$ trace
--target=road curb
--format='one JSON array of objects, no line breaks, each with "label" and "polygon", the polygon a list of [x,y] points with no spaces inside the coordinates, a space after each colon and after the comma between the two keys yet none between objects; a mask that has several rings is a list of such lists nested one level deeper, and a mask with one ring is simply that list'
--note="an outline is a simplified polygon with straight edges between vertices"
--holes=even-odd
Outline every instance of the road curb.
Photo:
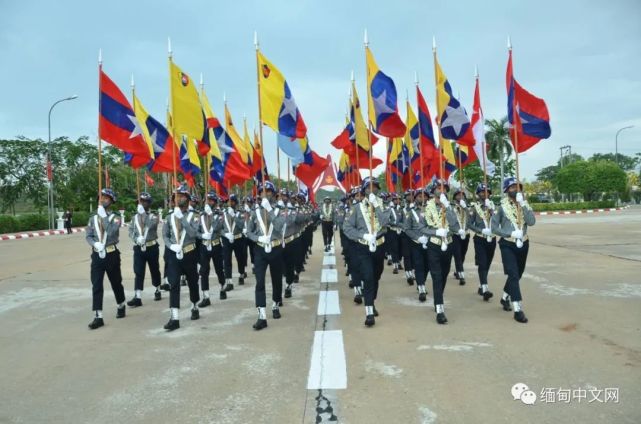
[{"label": "road curb", "polygon": [[535,216],[549,216],[553,215],[557,216],[561,215],[586,214],[591,214],[609,212],[619,211],[630,208],[627,206],[623,206],[625,207],[611,208],[593,209],[579,210],[557,211],[535,212]]}]

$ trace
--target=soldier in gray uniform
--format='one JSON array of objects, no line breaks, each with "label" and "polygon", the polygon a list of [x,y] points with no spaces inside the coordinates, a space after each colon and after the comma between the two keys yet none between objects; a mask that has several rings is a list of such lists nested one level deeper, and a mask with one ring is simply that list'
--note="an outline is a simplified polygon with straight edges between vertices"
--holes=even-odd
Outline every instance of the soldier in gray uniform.
[{"label": "soldier in gray uniform", "polygon": [[479,183],[476,189],[477,202],[472,202],[469,208],[468,224],[468,228],[474,232],[475,263],[478,269],[479,281],[478,293],[486,302],[493,297],[493,293],[489,290],[487,277],[494,256],[496,245],[496,237],[492,234],[491,227],[491,219],[495,211],[495,207],[493,203],[489,198],[491,191],[484,183]]},{"label": "soldier in gray uniform", "polygon": [[171,316],[164,328],[170,332],[180,328],[179,316],[180,300],[180,283],[181,275],[185,275],[189,289],[190,299],[192,305],[191,312],[191,320],[199,320],[199,311],[197,303],[200,299],[198,285],[198,272],[197,267],[199,256],[196,241],[199,234],[199,216],[197,212],[188,210],[190,197],[189,188],[184,184],[174,192],[176,204],[173,212],[163,226],[163,238],[165,245],[169,246],[171,253],[167,255],[168,263],[168,278],[170,286],[170,306]]},{"label": "soldier in gray uniform", "polygon": [[390,201],[388,206],[389,214],[389,223],[388,230],[386,234],[386,249],[390,256],[393,266],[393,274],[398,274],[400,259],[400,237],[403,225],[403,214],[400,205],[400,199],[396,193],[390,193]]},{"label": "soldier in gray uniform", "polygon": [[246,250],[243,257],[243,230],[245,223],[242,214],[237,210],[238,200],[236,194],[231,194],[228,200],[229,204],[227,208],[223,208],[221,216],[222,224],[222,235],[221,239],[222,243],[223,259],[224,268],[226,283],[226,291],[230,291],[234,289],[232,278],[232,253],[236,255],[239,275],[240,273],[239,282],[244,283],[244,277],[246,262]]},{"label": "soldier in gray uniform", "polygon": [[148,266],[152,279],[152,284],[155,288],[154,297],[155,302],[161,300],[161,294],[160,290],[161,276],[159,265],[158,224],[158,216],[150,210],[152,199],[150,193],[142,192],[139,197],[139,203],[137,207],[137,213],[133,218],[129,228],[129,237],[134,242],[133,251],[133,266],[135,277],[134,287],[135,291],[134,297],[126,304],[131,307],[137,307],[142,306],[142,302],[141,297],[144,285],[146,266]]},{"label": "soldier in gray uniform", "polygon": [[222,221],[220,217],[221,213],[217,206],[219,198],[214,190],[210,190],[206,196],[206,202],[203,213],[199,218],[199,225],[198,238],[202,241],[200,246],[199,259],[200,268],[199,271],[203,299],[198,305],[200,308],[210,306],[211,302],[209,292],[209,276],[212,262],[220,287],[219,298],[222,300],[227,299],[226,288],[221,241]]},{"label": "soldier in gray uniform", "polygon": [[325,248],[325,252],[329,252],[331,246],[333,235],[335,215],[335,211],[330,198],[329,197],[325,197],[321,208],[320,215],[322,230],[322,234]]},{"label": "soldier in gray uniform", "polygon": [[424,241],[426,240],[421,238],[425,235],[427,224],[425,217],[425,205],[427,200],[429,200],[430,187],[429,186],[422,190],[416,190],[415,198],[407,212],[404,222],[404,232],[410,243],[409,247],[411,258],[411,263],[413,264],[417,286],[418,298],[420,302],[425,302],[427,298],[427,291],[425,285],[426,280],[429,273],[429,265],[427,243],[422,243],[418,240]]},{"label": "soldier in gray uniform", "polygon": [[464,264],[469,245],[469,239],[467,231],[468,227],[467,223],[468,215],[468,206],[465,191],[463,187],[458,187],[453,195],[453,209],[457,217],[460,229],[458,233],[453,235],[453,255],[455,267],[454,278],[459,280],[459,285],[465,285],[466,283],[464,269]]},{"label": "soldier in gray uniform", "polygon": [[430,190],[432,198],[425,203],[424,218],[427,224],[418,240],[420,244],[426,244],[428,252],[428,265],[433,284],[433,292],[437,324],[447,324],[447,319],[444,312],[444,291],[448,275],[450,270],[453,251],[452,246],[452,234],[458,234],[460,229],[456,215],[449,202],[446,194],[449,190],[449,186],[445,180],[437,180],[431,184]]},{"label": "soldier in gray uniform", "polygon": [[291,201],[291,193],[285,193],[280,195],[285,205],[285,209],[281,212],[285,215],[285,221],[283,239],[283,245],[284,251],[283,256],[285,280],[286,284],[284,294],[284,298],[291,298],[292,294],[292,286],[296,281],[296,263],[295,259],[298,251],[301,249],[300,238],[300,232],[305,223],[305,215],[299,214]]},{"label": "soldier in gray uniform", "polygon": [[[360,277],[363,282],[364,299],[366,316],[365,325],[369,327],[375,325],[375,318],[378,314],[374,304],[377,297],[379,281],[384,267],[384,251],[385,233],[389,220],[389,211],[385,211],[381,200],[376,196],[376,192],[381,188],[377,180],[367,177],[362,181],[361,192],[366,196],[359,204],[355,205],[351,214],[344,222],[344,230],[347,237],[353,241],[354,259],[355,264],[360,270]],[[374,192],[369,191],[371,185]]]},{"label": "soldier in gray uniform", "polygon": [[[399,267],[399,269],[404,269],[406,281],[411,286],[416,278],[414,266],[412,262],[412,248],[414,244],[404,231],[400,234],[401,244],[401,251],[403,259],[403,268]],[[414,191],[410,189],[404,193],[405,201],[402,211],[404,224],[410,217],[411,211],[414,206]],[[421,193],[423,191],[418,189],[417,193]]]},{"label": "soldier in gray uniform", "polygon": [[97,214],[92,216],[89,220],[86,232],[86,241],[92,248],[90,274],[92,285],[92,309],[95,315],[93,321],[87,326],[92,330],[104,326],[102,311],[104,294],[103,283],[105,272],[108,277],[118,305],[116,318],[125,318],[125,294],[122,282],[120,252],[117,248],[121,223],[120,217],[111,211],[111,206],[116,200],[116,194],[109,188],[101,189],[100,203],[97,209]]},{"label": "soldier in gray uniform", "polygon": [[269,266],[272,285],[272,318],[277,319],[282,318],[278,307],[282,305],[282,286],[283,250],[282,246],[283,230],[286,220],[279,208],[271,204],[275,193],[274,185],[269,181],[265,181],[264,185],[259,183],[258,191],[263,197],[258,208],[253,211],[248,223],[247,237],[256,243],[254,256],[256,281],[255,294],[255,304],[258,311],[258,318],[253,327],[256,331],[267,327],[266,310],[266,297],[265,282],[267,267]]},{"label": "soldier in gray uniform", "polygon": [[501,237],[498,243],[500,248],[504,271],[507,277],[502,296],[501,303],[505,311],[511,310],[510,301],[514,312],[514,318],[517,322],[524,323],[529,322],[522,309],[522,297],[520,287],[520,280],[525,269],[529,247],[527,228],[535,224],[535,215],[522,194],[522,186],[512,177],[507,177],[503,183],[503,192],[506,194],[496,212],[491,219],[491,228],[493,233]]}]

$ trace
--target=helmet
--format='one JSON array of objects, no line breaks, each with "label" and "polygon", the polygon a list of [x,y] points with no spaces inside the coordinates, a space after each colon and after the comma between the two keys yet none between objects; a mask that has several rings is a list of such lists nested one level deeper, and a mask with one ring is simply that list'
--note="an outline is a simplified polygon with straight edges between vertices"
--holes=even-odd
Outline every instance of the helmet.
[{"label": "helmet", "polygon": [[370,180],[372,185],[377,187],[380,191],[380,184],[376,178],[374,177],[371,178],[371,180],[369,176],[363,179],[361,186],[361,191],[365,191],[368,186],[369,188],[370,182]]},{"label": "helmet", "polygon": [[430,188],[430,194],[433,194],[436,189],[441,187],[441,184],[444,188],[444,192],[448,193],[450,189],[449,185],[447,181],[443,179],[436,179],[431,183]]},{"label": "helmet", "polygon": [[331,202],[331,198],[328,197],[324,197],[323,201],[327,203]]},{"label": "helmet", "polygon": [[174,190],[174,194],[182,194],[187,196],[189,200],[190,199],[191,199],[189,188],[186,184],[182,184]]},{"label": "helmet", "polygon": [[206,194],[206,198],[209,200],[213,200],[216,202],[220,201],[219,200],[217,193],[216,194],[215,190],[211,190]]},{"label": "helmet", "polygon": [[476,190],[476,194],[486,191],[490,194],[492,193],[492,192],[489,186],[486,186],[486,184],[481,182],[481,183],[478,184]]},{"label": "helmet", "polygon": [[270,181],[264,181],[264,185],[263,183],[259,183],[258,188],[258,192],[261,193],[264,191],[271,191],[272,193],[276,193],[275,187],[273,183]]},{"label": "helmet", "polygon": [[254,200],[253,200],[252,196],[246,196],[245,198],[245,202],[250,204],[253,203]]},{"label": "helmet", "polygon": [[149,193],[145,192],[141,192],[139,196],[139,199],[142,201],[146,201],[150,202],[152,201],[152,197]]},{"label": "helmet", "polygon": [[464,198],[465,197],[466,197],[465,191],[463,187],[460,186],[454,191],[453,196],[456,196],[458,194],[462,194]]},{"label": "helmet", "polygon": [[196,193],[194,193],[189,196],[191,196],[190,201],[197,203],[201,202],[200,201],[200,198],[198,194]]},{"label": "helmet", "polygon": [[414,191],[410,189],[409,189],[405,191],[404,194],[405,197],[410,196],[414,196]]},{"label": "helmet", "polygon": [[[512,177],[508,177],[504,179],[503,184],[503,193],[507,192],[509,187],[517,184],[517,182],[516,178]],[[521,191],[523,190],[523,186],[519,182],[519,190]]]},{"label": "helmet", "polygon": [[115,203],[117,199],[116,196],[115,192],[110,188],[103,188],[101,191],[101,195],[104,195],[110,197],[114,203]]},{"label": "helmet", "polygon": [[229,196],[229,200],[230,202],[232,201],[238,203],[238,196],[236,194],[232,194]]}]

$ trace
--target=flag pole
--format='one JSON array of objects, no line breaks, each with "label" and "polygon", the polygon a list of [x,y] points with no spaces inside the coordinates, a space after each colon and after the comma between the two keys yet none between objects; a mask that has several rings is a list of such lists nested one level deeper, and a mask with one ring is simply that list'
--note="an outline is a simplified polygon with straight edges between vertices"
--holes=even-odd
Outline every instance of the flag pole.
[{"label": "flag pole", "polygon": [[[134,114],[135,112],[135,105],[136,101],[135,92],[135,87],[134,76],[132,72],[131,76],[131,80],[130,82],[132,93],[132,102],[134,106]],[[140,195],[140,191],[139,170],[137,169],[133,169],[133,165],[132,168],[135,174],[136,182],[137,199],[139,199]],[[138,123],[141,125],[145,125],[145,123]]]},{"label": "flag pole", "polygon": [[[444,193],[443,176],[443,162],[442,158],[443,156],[441,142],[441,135],[440,110],[441,110],[438,93],[437,59],[436,44],[435,37],[433,37],[433,43],[432,47],[433,53],[435,88],[437,111],[436,115],[437,133],[435,137],[438,137],[439,153],[439,177],[441,193]],[[445,209],[442,204],[441,222],[442,228],[446,228],[446,216]],[[442,243],[443,243],[441,248],[446,247],[446,238],[443,238]]]},{"label": "flag pole", "polygon": [[[367,62],[367,53],[369,49],[367,30],[365,30],[364,37],[364,44],[366,56],[366,79],[367,93],[366,93],[368,105],[368,123],[367,127],[368,147],[369,147],[368,152],[369,162],[368,166],[369,170],[369,180],[370,194],[373,194],[373,181],[372,158],[372,152],[373,148],[371,140],[371,122],[369,114],[370,112],[370,102],[371,102],[369,90],[370,90],[369,83],[369,68]],[[375,221],[374,216],[375,212],[373,207],[370,202],[369,206],[370,212],[370,226],[373,232],[375,229]],[[356,140],[356,147],[358,148],[358,140]],[[358,156],[358,150],[357,151],[357,158]]]},{"label": "flag pole", "polygon": [[[203,186],[205,194],[204,199],[208,191],[209,168],[208,159],[209,155],[207,152],[203,157],[204,164],[203,179]],[[200,75],[200,96],[202,100],[204,93],[204,80],[202,72]],[[209,130],[207,122],[205,122],[205,131],[209,137]],[[210,142],[211,144],[211,139]]]},{"label": "flag pole", "polygon": [[[417,100],[418,110],[418,133],[419,141],[418,139],[419,154],[420,168],[421,188],[424,189],[425,187],[424,174],[423,151],[422,153],[423,148],[422,144],[421,135],[422,134],[420,120],[420,105],[418,104],[419,82],[418,75],[415,71],[415,80]],[[408,110],[410,106],[408,101]]]},{"label": "flag pole", "polygon": [[[514,104],[516,99],[514,95],[512,102],[513,120],[514,143],[515,159],[515,163],[517,186],[517,192],[521,191],[520,175],[519,168],[519,158],[518,131],[519,123],[518,121],[519,117],[517,111],[517,105]],[[522,211],[520,205],[515,201],[517,210],[517,224],[520,230],[523,226],[522,217]],[[511,60],[512,52],[512,46],[510,37],[508,35],[508,42],[507,40],[509,56]]]},{"label": "flag pole", "polygon": [[[102,190],[102,160],[101,143],[100,124],[98,127],[97,145],[98,161],[98,198],[97,203],[101,202],[100,201],[100,197]],[[99,53],[98,62],[99,78],[99,100],[102,90],[102,86],[101,82],[102,80],[101,76],[102,72],[102,51],[100,48]],[[101,108],[101,104],[100,99],[99,102],[99,118],[102,113]]]},{"label": "flag pole", "polygon": [[[358,185],[358,180],[360,176],[359,150],[358,139],[358,126],[356,122],[356,118],[354,115],[354,127],[355,145],[356,167],[357,176],[356,178],[356,182]],[[352,84],[351,89],[351,94],[350,98],[352,111],[353,109],[356,116],[356,112],[354,104],[354,93],[356,92],[355,87],[355,83],[354,72],[352,69],[351,76],[351,80]]]},{"label": "flag pole", "polygon": [[263,198],[266,192],[264,184],[265,179],[264,164],[264,154],[263,131],[262,109],[261,105],[260,84],[260,76],[259,53],[260,53],[257,32],[254,32],[254,43],[256,56],[257,84],[258,95],[259,129],[259,141],[261,149],[261,183],[263,187]]},{"label": "flag pole", "polygon": [[[486,144],[485,137],[484,135],[481,141],[482,145],[481,144],[482,150],[482,160],[483,174],[485,189],[485,194],[486,198],[489,198],[488,193],[487,171],[486,158]],[[480,107],[480,96],[479,75],[478,68],[476,65],[475,70],[475,74],[476,86],[478,90],[479,100],[479,115],[481,120],[480,125],[484,126],[483,117]]]},{"label": "flag pole", "polygon": [[[408,167],[409,175],[409,189],[412,190],[413,188],[413,182],[412,161],[412,157],[408,157],[409,159]],[[407,115],[409,119],[410,104],[409,101],[409,95],[406,89],[406,103]],[[413,147],[409,125],[407,125],[407,132],[409,141],[412,146],[412,151],[414,150]],[[420,144],[420,121],[419,123],[419,146]],[[422,165],[422,159],[419,151],[419,157]],[[409,153],[409,148],[408,151]]]},{"label": "flag pole", "polygon": [[170,37],[168,39],[168,52],[169,70],[170,94],[169,98],[172,99],[171,103],[168,102],[168,107],[170,111],[171,123],[171,132],[173,140],[172,146],[173,176],[174,183],[173,184],[174,188],[177,184],[177,175],[176,158],[177,160],[176,144],[178,141],[176,131],[174,107],[172,93],[172,68],[173,56]]}]

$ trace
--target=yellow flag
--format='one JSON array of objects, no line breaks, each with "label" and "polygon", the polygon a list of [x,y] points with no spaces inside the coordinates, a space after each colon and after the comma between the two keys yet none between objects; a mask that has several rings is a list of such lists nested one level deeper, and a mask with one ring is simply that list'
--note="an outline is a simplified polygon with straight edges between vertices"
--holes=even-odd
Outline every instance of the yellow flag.
[{"label": "yellow flag", "polygon": [[248,154],[249,162],[253,162],[253,149],[251,143],[250,137],[248,132],[246,119],[244,119],[243,126],[243,140],[244,146]]},{"label": "yellow flag", "polygon": [[[213,129],[209,124],[209,128],[210,151],[208,152],[209,156],[209,163],[211,163],[211,157],[214,157],[221,161],[223,159],[218,145],[216,141],[217,140]],[[211,107],[207,95],[203,89],[201,92],[201,99],[203,110],[205,114],[207,121],[214,120],[218,121]]]},{"label": "yellow flag", "polygon": [[133,102],[134,114],[140,125],[141,130],[144,140],[148,147],[151,159],[154,159],[155,157],[152,139],[147,126],[147,119],[149,115],[145,108],[134,93],[133,96]]},{"label": "yellow flag", "polygon": [[352,111],[353,115],[352,119],[354,123],[354,129],[357,143],[360,147],[366,151],[369,151],[370,146],[370,142],[368,138],[368,129],[362,116],[360,100],[359,100],[354,81],[352,84]]},{"label": "yellow flag", "polygon": [[205,125],[203,114],[196,86],[193,80],[185,73],[172,61],[170,61],[170,77],[171,99],[173,118],[173,131],[179,141],[183,135],[190,140],[202,140],[204,135]]},{"label": "yellow flag", "polygon": [[225,119],[225,128],[233,143],[235,149],[239,154],[244,163],[249,163],[249,159],[247,149],[245,148],[244,141],[240,136],[237,131],[233,123],[232,118],[226,103],[224,107]]}]

